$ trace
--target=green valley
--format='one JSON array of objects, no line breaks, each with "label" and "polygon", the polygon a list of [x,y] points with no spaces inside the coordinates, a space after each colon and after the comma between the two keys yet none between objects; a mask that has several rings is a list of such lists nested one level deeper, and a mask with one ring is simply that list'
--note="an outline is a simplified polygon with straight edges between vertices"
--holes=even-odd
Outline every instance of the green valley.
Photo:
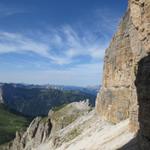
[{"label": "green valley", "polygon": [[2,104],[0,104],[0,144],[2,144],[7,142],[13,139],[15,136],[16,131],[23,130],[28,126],[30,122],[29,121],[29,120],[24,117],[21,116],[16,114],[17,113],[13,113],[7,108]]}]

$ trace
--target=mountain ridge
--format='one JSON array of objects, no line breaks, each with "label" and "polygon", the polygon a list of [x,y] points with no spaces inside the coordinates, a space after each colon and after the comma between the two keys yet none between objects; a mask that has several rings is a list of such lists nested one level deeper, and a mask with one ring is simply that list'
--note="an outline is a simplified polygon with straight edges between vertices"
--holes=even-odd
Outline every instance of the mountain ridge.
[{"label": "mountain ridge", "polygon": [[38,116],[42,116],[47,115],[48,111],[53,108],[62,105],[75,101],[82,101],[88,99],[91,105],[94,106],[95,104],[96,95],[94,95],[87,91],[88,92],[84,92],[81,88],[81,90],[77,89],[78,90],[73,89],[71,90],[67,88],[67,90],[60,89],[56,88],[39,87],[32,85],[32,87],[27,85],[17,84],[5,84],[1,85],[1,98],[3,99],[3,103],[7,106],[12,110],[22,113],[24,115],[34,117]]}]

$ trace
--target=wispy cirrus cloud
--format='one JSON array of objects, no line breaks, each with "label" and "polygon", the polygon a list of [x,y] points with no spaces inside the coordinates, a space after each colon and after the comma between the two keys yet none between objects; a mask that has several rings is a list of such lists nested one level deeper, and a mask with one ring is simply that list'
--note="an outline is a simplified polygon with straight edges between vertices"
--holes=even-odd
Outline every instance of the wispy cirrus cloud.
[{"label": "wispy cirrus cloud", "polygon": [[16,14],[25,13],[26,11],[22,8],[17,8],[12,6],[8,6],[7,4],[7,6],[1,3],[0,4],[0,18],[11,16]]},{"label": "wispy cirrus cloud", "polygon": [[[33,36],[26,35],[18,33],[12,33],[0,31],[0,54],[5,53],[17,53],[30,52],[35,53],[43,57],[50,59],[53,63],[62,65],[65,64],[73,63],[74,61],[78,60],[78,57],[83,57],[81,56],[89,57],[90,61],[97,59],[102,59],[104,55],[104,51],[106,47],[107,43],[101,43],[105,41],[96,40],[96,35],[95,37],[92,33],[88,33],[88,37],[84,32],[80,33],[71,27],[71,26],[67,25],[60,28],[61,29],[50,30],[46,33],[39,33],[41,34],[35,32]],[[38,39],[34,38],[34,36],[39,37]]]},{"label": "wispy cirrus cloud", "polygon": [[[24,61],[20,63],[15,63],[16,67],[17,69],[12,69],[11,76],[7,73],[7,68],[5,68],[5,72],[0,74],[1,81],[14,82],[39,83],[48,83],[48,82],[53,84],[57,83],[62,84],[82,85],[91,84],[96,84],[101,78],[102,71],[103,65],[103,60],[106,47],[107,48],[112,35],[116,28],[116,25],[119,21],[119,17],[112,13],[107,10],[96,10],[88,22],[90,25],[86,26],[87,22],[82,22],[72,25],[62,25],[58,27],[42,27],[44,28],[39,30],[33,29],[27,32],[12,32],[4,31],[0,30],[0,59],[2,54],[20,54],[20,53],[24,55],[28,54],[37,55],[43,60],[30,60],[31,62]],[[37,69],[32,70],[32,67]],[[46,62],[42,61],[46,59]],[[9,67],[9,64],[5,65]],[[27,67],[24,67],[27,63]],[[17,70],[23,70],[18,72]],[[6,63],[11,63],[10,61]]]},{"label": "wispy cirrus cloud", "polygon": [[8,53],[16,53],[31,52],[50,59],[54,62],[59,64],[64,63],[65,63],[63,59],[63,58],[58,57],[51,54],[50,48],[51,48],[48,44],[48,43],[37,40],[35,40],[22,34],[16,33],[0,32],[0,52],[1,54]]},{"label": "wispy cirrus cloud", "polygon": [[[88,58],[88,61],[91,62],[103,60],[105,50],[108,46],[109,41],[111,36],[115,29],[116,24],[119,22],[119,16],[105,9],[97,9],[90,18],[90,22],[91,26],[85,27],[86,22],[81,22],[77,25],[73,26],[69,25],[64,25],[57,28],[52,27],[47,29],[47,31],[41,31],[43,30],[38,31],[34,30],[30,34],[14,32],[0,31],[0,54],[7,53],[24,53],[24,52],[37,54],[42,57],[48,58],[52,63],[61,65],[74,63],[77,62],[81,62],[83,57]],[[3,7],[0,11],[7,14],[16,13],[20,11],[18,10],[12,9]],[[0,4],[0,8],[2,7]]]}]

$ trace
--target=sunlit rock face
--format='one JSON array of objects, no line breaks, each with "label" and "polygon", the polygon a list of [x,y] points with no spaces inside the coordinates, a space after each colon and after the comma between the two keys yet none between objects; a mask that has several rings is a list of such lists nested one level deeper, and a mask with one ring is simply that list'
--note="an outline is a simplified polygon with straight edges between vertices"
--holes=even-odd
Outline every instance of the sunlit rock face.
[{"label": "sunlit rock face", "polygon": [[2,147],[0,147],[2,150],[31,150],[35,147],[39,145],[43,142],[47,142],[45,141],[48,140],[49,137],[51,132],[52,126],[50,118],[45,118],[37,117],[32,121],[30,125],[27,129],[26,132],[16,132],[16,136],[14,140],[12,142],[5,146],[5,145]]},{"label": "sunlit rock face", "polygon": [[[103,82],[101,90],[98,95],[96,105],[97,113],[105,119],[114,123],[117,123],[129,117],[130,117],[130,130],[136,132],[139,128],[139,120],[140,116],[138,115],[139,109],[139,104],[138,99],[137,88],[135,85],[135,81],[137,77],[138,67],[139,61],[150,53],[150,0],[129,0],[129,3],[127,11],[120,24],[116,33],[113,38],[109,47],[106,51],[105,56],[104,70],[103,77]],[[150,95],[150,90],[149,93]],[[150,121],[150,116],[149,119]]]},{"label": "sunlit rock face", "polygon": [[110,121],[114,123],[120,122],[120,121],[125,119],[128,118],[129,114],[129,110],[131,94],[131,82],[132,78],[131,74],[133,59],[133,54],[130,46],[130,42],[129,31],[128,27],[130,24],[129,12],[128,14],[127,12],[121,23],[117,32],[112,40],[112,41],[109,47],[106,51],[105,58],[103,85],[101,89],[101,91],[98,95],[96,109],[97,107],[97,112],[105,119]]},{"label": "sunlit rock face", "polygon": [[3,104],[3,99],[2,94],[2,90],[0,88],[0,104]]}]

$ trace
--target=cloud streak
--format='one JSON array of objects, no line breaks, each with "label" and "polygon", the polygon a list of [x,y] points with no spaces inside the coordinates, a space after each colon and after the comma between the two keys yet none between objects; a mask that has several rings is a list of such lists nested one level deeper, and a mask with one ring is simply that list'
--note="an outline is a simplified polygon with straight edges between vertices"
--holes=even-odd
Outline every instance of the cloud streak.
[{"label": "cloud streak", "polygon": [[27,11],[23,10],[23,8],[21,9],[13,7],[11,7],[7,5],[7,6],[1,3],[0,4],[0,18],[2,18],[10,16],[17,14],[24,13]]},{"label": "cloud streak", "polygon": [[104,54],[104,50],[105,50],[107,44],[105,43],[104,43],[100,45],[101,41],[96,39],[92,34],[93,33],[89,33],[89,37],[86,37],[85,33],[83,33],[80,37],[78,31],[75,31],[71,26],[67,25],[68,26],[63,26],[61,29],[48,31],[45,36],[45,32],[39,35],[38,32],[33,34],[36,37],[42,37],[37,40],[32,35],[32,38],[29,36],[18,33],[12,33],[0,31],[0,54],[7,53],[15,53],[30,52],[35,53],[43,57],[50,59],[53,63],[61,65],[65,64],[69,64],[79,58],[77,57],[85,56],[89,57],[92,60],[98,59],[102,59]]},{"label": "cloud streak", "polygon": [[[115,29],[116,24],[118,23],[119,17],[105,9],[97,9],[94,13],[92,18],[90,22],[91,26],[88,26],[88,30],[85,25],[87,23],[80,22],[78,26],[64,25],[58,28],[50,28],[46,31],[37,31],[33,30],[32,33],[27,34],[23,33],[10,32],[0,31],[0,54],[9,53],[22,53],[24,52],[37,54],[42,57],[48,58],[52,63],[60,65],[70,64],[78,62],[79,64],[82,60],[82,56],[88,58],[88,61],[91,62],[102,61],[104,56],[104,52],[108,45],[110,39],[110,35]],[[19,10],[12,9],[8,9],[0,5],[3,9],[0,11],[10,14],[14,12],[19,12]]]},{"label": "cloud streak", "polygon": [[[11,77],[10,74],[10,70],[6,68],[1,72],[0,77],[1,81],[6,82],[13,82],[37,83],[41,84],[46,83],[56,84],[57,83],[61,84],[78,85],[97,84],[98,80],[100,84],[103,65],[103,61],[105,50],[108,46],[110,38],[115,30],[115,26],[118,22],[119,19],[114,14],[110,14],[108,10],[96,10],[94,17],[90,17],[90,25],[86,26],[86,22],[80,22],[79,24],[69,25],[68,24],[61,26],[58,28],[53,27],[49,27],[40,30],[36,30],[32,29],[32,32],[12,32],[4,31],[0,30],[0,58],[2,54],[11,54],[9,53],[26,55],[29,54],[38,55],[38,57],[43,59],[38,60],[34,60],[31,62],[23,61],[23,62],[17,65],[17,69],[11,69]],[[19,11],[14,12],[6,9],[1,12],[6,15],[10,15]],[[24,68],[25,63],[27,62],[28,66]],[[32,66],[35,69],[31,70]],[[5,65],[9,67],[9,64]]]}]

